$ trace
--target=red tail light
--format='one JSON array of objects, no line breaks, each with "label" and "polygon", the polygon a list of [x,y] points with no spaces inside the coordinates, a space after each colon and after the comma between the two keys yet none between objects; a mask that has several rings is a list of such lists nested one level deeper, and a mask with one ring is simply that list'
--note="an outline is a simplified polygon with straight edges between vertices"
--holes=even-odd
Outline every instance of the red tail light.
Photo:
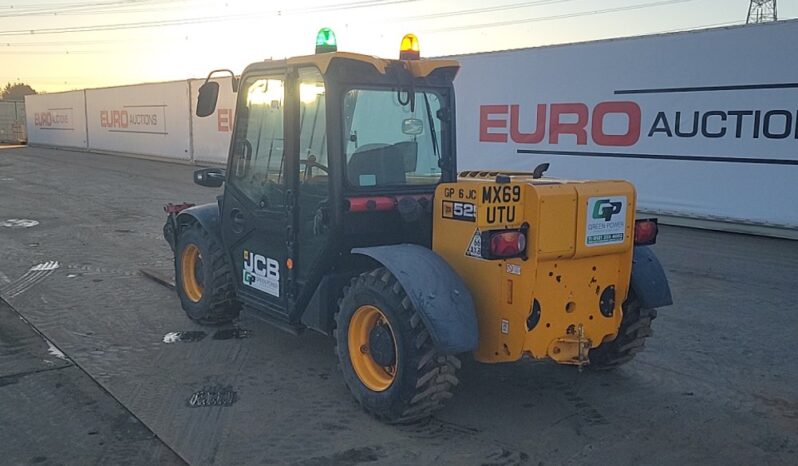
[{"label": "red tail light", "polygon": [[636,245],[651,245],[655,244],[658,231],[658,226],[657,219],[646,219],[636,220],[635,224],[634,241]]},{"label": "red tail light", "polygon": [[505,258],[518,256],[524,253],[526,246],[526,237],[525,233],[519,230],[513,230],[503,232],[491,233],[490,238],[489,258]]}]

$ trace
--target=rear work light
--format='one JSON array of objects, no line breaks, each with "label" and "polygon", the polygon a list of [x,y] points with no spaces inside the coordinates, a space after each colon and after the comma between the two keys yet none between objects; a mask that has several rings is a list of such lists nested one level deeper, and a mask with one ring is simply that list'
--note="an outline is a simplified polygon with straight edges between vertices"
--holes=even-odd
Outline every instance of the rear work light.
[{"label": "rear work light", "polygon": [[486,259],[497,259],[519,257],[525,257],[527,240],[526,235],[527,228],[523,228],[519,230],[486,231],[482,233],[482,257]]},{"label": "rear work light", "polygon": [[400,60],[416,60],[420,59],[420,49],[418,39],[416,35],[412,34],[406,34],[402,39],[400,47]]},{"label": "rear work light", "polygon": [[658,232],[658,224],[656,218],[651,218],[649,219],[641,219],[635,221],[634,240],[635,245],[652,245],[656,243],[656,239]]}]

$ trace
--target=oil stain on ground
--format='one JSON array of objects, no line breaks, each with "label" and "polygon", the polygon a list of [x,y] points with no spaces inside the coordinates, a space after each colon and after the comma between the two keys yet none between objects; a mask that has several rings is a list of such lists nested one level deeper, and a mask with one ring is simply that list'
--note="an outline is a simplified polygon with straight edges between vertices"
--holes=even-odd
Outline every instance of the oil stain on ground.
[{"label": "oil stain on ground", "polygon": [[228,407],[234,404],[238,398],[237,392],[232,389],[232,386],[217,385],[213,386],[204,387],[200,390],[192,394],[187,401],[188,407],[206,407],[217,406]]},{"label": "oil stain on ground", "polygon": [[242,328],[234,327],[235,328],[223,329],[217,330],[212,337],[213,340],[218,340],[241,339],[248,338],[251,334],[250,330]]}]

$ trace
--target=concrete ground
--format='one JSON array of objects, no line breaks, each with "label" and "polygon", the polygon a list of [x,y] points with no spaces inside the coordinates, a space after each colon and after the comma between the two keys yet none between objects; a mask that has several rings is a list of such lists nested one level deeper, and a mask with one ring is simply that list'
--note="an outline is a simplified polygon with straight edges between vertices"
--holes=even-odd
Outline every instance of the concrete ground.
[{"label": "concrete ground", "polygon": [[0,437],[3,441],[2,465],[43,464],[186,464],[137,419],[68,358],[52,343],[38,333],[4,301],[0,298],[0,414]]},{"label": "concrete ground", "polygon": [[[309,332],[297,338],[254,320],[243,319],[232,326],[213,328],[197,326],[184,315],[174,292],[142,276],[138,269],[171,267],[171,252],[161,236],[164,202],[211,202],[218,191],[193,185],[189,166],[102,155],[32,148],[0,148],[0,295],[103,388],[66,392],[59,403],[72,402],[72,415],[51,415],[48,422],[17,429],[23,411],[37,408],[47,417],[59,389],[43,377],[70,369],[59,369],[20,378],[28,385],[6,385],[5,372],[0,373],[0,400],[13,395],[15,402],[0,401],[0,428],[4,452],[15,462],[117,463],[98,450],[93,461],[75,453],[95,436],[61,442],[25,441],[31,428],[42,438],[101,429],[121,423],[137,432],[127,462],[134,464],[175,461],[163,443],[191,464],[495,464],[794,464],[798,447],[798,365],[792,355],[798,339],[798,242],[663,226],[656,250],[669,275],[676,304],[660,311],[645,351],[625,367],[611,373],[577,372],[574,368],[527,361],[503,365],[484,365],[465,360],[456,397],[430,423],[399,428],[378,423],[357,407],[338,373],[331,339]],[[0,319],[0,344],[25,329]],[[28,358],[32,367],[41,367],[47,356],[39,350]],[[124,418],[108,394],[120,402],[136,419]],[[117,415],[104,414],[88,407],[92,399]]]}]

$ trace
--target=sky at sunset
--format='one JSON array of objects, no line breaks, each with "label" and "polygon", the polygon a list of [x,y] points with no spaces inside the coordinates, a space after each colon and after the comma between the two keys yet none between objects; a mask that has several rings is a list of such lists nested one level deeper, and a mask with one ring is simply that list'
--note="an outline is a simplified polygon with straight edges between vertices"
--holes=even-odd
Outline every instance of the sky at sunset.
[{"label": "sky at sunset", "polygon": [[[254,0],[0,0],[0,83],[22,81],[44,92],[201,77],[214,68],[227,67],[239,72],[252,61],[313,53],[315,33],[322,26],[332,27],[337,36],[340,50],[396,57],[402,35],[410,31],[419,35],[423,56],[439,56],[676,31],[745,23],[749,0],[379,0],[296,0],[291,2]],[[798,0],[779,1],[779,19],[798,18]]]}]

